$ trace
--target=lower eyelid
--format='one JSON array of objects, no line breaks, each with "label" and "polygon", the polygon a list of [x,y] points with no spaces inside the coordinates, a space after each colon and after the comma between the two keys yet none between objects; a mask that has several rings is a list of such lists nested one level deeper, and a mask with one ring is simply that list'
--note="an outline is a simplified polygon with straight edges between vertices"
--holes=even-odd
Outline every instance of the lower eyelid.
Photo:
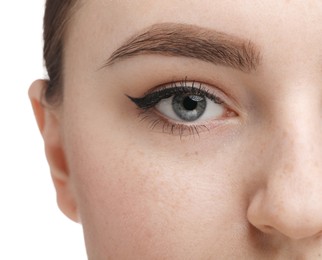
[{"label": "lower eyelid", "polygon": [[195,136],[195,135],[199,136],[200,133],[205,132],[209,132],[212,127],[209,127],[205,124],[200,125],[192,124],[183,124],[172,122],[171,121],[160,116],[154,111],[148,110],[146,110],[140,114],[141,121],[142,123],[146,123],[148,124],[148,128],[156,132],[173,135],[176,136],[180,136],[180,138],[184,136],[191,136],[189,135]]},{"label": "lower eyelid", "polygon": [[234,116],[232,119],[224,119],[213,121],[205,121],[201,123],[197,124],[183,124],[177,123],[158,115],[157,112],[152,110],[148,110],[140,113],[140,121],[142,124],[146,124],[147,129],[158,134],[162,134],[171,135],[175,137],[180,137],[180,139],[184,137],[200,137],[205,135],[205,137],[213,131],[215,135],[221,134],[223,131],[227,131],[229,129],[228,126],[239,124],[239,120],[234,120]]},{"label": "lower eyelid", "polygon": [[142,124],[147,124],[147,128],[154,132],[178,136],[181,138],[184,136],[198,136],[202,133],[210,133],[214,129],[223,127],[227,125],[227,119],[234,118],[239,115],[232,111],[227,111],[224,117],[220,119],[216,120],[207,120],[200,123],[186,123],[176,122],[163,116],[155,109],[151,108],[152,109],[147,109],[140,112],[139,117]]}]

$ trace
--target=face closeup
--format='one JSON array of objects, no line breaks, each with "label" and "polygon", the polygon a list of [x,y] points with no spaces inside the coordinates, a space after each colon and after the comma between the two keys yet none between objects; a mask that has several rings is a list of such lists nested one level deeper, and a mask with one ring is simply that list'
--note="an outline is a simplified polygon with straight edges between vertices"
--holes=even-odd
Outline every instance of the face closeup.
[{"label": "face closeup", "polygon": [[285,1],[153,0],[130,1],[84,0],[79,5],[70,22],[65,41],[63,100],[59,106],[38,111],[38,121],[44,137],[48,159],[57,191],[58,203],[67,216],[82,222],[89,259],[317,259],[322,258],[322,76],[322,1]]}]

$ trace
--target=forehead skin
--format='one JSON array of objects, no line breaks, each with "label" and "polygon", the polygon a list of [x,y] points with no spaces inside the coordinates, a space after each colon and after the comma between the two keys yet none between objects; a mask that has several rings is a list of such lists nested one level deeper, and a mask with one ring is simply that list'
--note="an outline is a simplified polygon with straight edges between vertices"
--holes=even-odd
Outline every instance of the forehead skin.
[{"label": "forehead skin", "polygon": [[[265,49],[271,53],[274,49],[274,63],[284,61],[285,67],[289,67],[290,62],[295,63],[290,58],[306,60],[308,53],[308,45],[312,55],[317,56],[318,47],[318,43],[321,36],[321,28],[317,23],[321,18],[320,10],[322,3],[318,1],[246,1],[173,1],[169,3],[165,1],[93,1],[81,1],[82,6],[71,25],[71,30],[76,27],[82,30],[82,36],[77,33],[77,37],[83,37],[79,43],[91,45],[94,38],[101,40],[95,43],[102,47],[97,50],[105,54],[102,58],[109,55],[127,39],[135,33],[156,23],[172,22],[197,25],[226,32],[239,37],[253,40],[262,50],[265,55]],[[267,66],[272,63],[267,56]],[[73,41],[73,48],[77,47]],[[290,44],[295,47],[289,49]],[[317,46],[312,46],[314,41]],[[286,56],[289,62],[285,61]],[[275,47],[278,42],[278,48]],[[90,35],[85,34],[87,31]],[[72,37],[71,33],[68,38]]]},{"label": "forehead skin", "polygon": [[[165,0],[136,1],[84,0],[73,18],[66,37],[64,79],[64,101],[62,105],[62,131],[67,159],[84,227],[86,242],[91,259],[161,259],[209,259],[262,259],[283,259],[309,256],[322,251],[310,240],[303,243],[280,236],[265,236],[250,226],[246,211],[255,197],[257,201],[270,189],[267,201],[274,201],[276,207],[285,215],[285,198],[296,198],[292,205],[301,202],[300,196],[308,195],[303,188],[304,165],[309,165],[312,151],[319,151],[312,141],[321,138],[317,119],[322,116],[316,112],[321,106],[321,87],[322,53],[322,1],[267,1]],[[226,93],[237,101],[240,115],[247,114],[243,121],[201,134],[200,139],[176,137],[151,131],[146,124],[139,124],[137,108],[126,99],[125,95],[139,97],[159,84],[186,78],[214,83],[221,82]],[[214,30],[252,41],[261,52],[261,63],[257,70],[250,74],[190,59],[155,56],[151,55],[130,58],[103,69],[102,67],[115,50],[135,34],[157,23],[172,23],[189,24]],[[322,190],[322,183],[313,181],[314,174],[305,179],[305,186],[315,182],[314,190]],[[321,170],[322,166],[317,156],[314,160],[315,166]],[[301,169],[298,175],[286,175],[293,169]],[[287,190],[286,181],[290,181],[294,190]],[[282,168],[280,175],[272,170]],[[300,119],[294,121],[294,113]],[[298,217],[294,223],[302,223]],[[289,227],[287,234],[293,234]]]}]

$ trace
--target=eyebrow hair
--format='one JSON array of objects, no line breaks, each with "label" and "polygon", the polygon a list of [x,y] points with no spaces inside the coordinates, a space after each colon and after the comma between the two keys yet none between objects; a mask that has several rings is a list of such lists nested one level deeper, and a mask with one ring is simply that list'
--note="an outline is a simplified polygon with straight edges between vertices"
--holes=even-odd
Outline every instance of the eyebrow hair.
[{"label": "eyebrow hair", "polygon": [[118,61],[132,57],[145,54],[158,54],[166,56],[179,56],[198,59],[206,62],[210,62],[216,65],[221,65],[231,67],[246,72],[254,71],[260,63],[261,57],[259,50],[250,40],[244,40],[237,37],[213,30],[193,25],[170,23],[156,24],[133,36],[128,40],[119,48],[113,52],[109,59],[105,63],[103,67],[111,66]]}]

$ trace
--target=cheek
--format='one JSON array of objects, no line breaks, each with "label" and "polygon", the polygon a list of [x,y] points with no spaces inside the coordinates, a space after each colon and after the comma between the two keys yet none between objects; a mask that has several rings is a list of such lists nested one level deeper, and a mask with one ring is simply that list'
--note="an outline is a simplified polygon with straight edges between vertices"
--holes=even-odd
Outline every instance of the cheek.
[{"label": "cheek", "polygon": [[[74,185],[85,236],[88,253],[95,259],[106,259],[107,255],[114,259],[123,259],[127,256],[138,259],[184,259],[188,253],[191,259],[207,258],[215,252],[221,252],[223,247],[232,248],[237,244],[245,226],[245,201],[242,190],[234,176],[235,169],[231,166],[233,158],[226,158],[224,153],[215,152],[205,155],[205,147],[189,144],[189,154],[185,148],[177,148],[175,152],[170,148],[175,144],[158,146],[155,142],[146,142],[143,134],[116,121],[111,125],[103,125],[99,119],[79,120],[75,117],[70,119],[69,126],[65,129],[66,153],[72,180]],[[178,138],[176,145],[180,147],[181,143]],[[237,223],[234,227],[230,223]]]},{"label": "cheek", "polygon": [[[97,146],[91,153],[93,156],[82,152],[85,148],[80,147],[73,152],[77,162],[71,166],[78,197],[78,202],[87,242],[90,248],[106,253],[111,253],[118,257],[122,257],[125,253],[140,256],[149,256],[154,259],[162,253],[165,257],[183,256],[194,247],[199,254],[207,248],[214,248],[213,241],[216,240],[216,247],[225,244],[225,233],[231,222],[236,222],[228,220],[241,215],[239,207],[231,196],[231,192],[222,187],[224,181],[204,179],[197,176],[203,173],[203,169],[198,167],[167,165],[165,161],[150,157],[131,148],[127,153],[119,153],[110,149],[99,150]],[[104,157],[96,156],[104,153]],[[224,243],[219,243],[222,238]],[[89,146],[85,146],[88,152]]]}]

